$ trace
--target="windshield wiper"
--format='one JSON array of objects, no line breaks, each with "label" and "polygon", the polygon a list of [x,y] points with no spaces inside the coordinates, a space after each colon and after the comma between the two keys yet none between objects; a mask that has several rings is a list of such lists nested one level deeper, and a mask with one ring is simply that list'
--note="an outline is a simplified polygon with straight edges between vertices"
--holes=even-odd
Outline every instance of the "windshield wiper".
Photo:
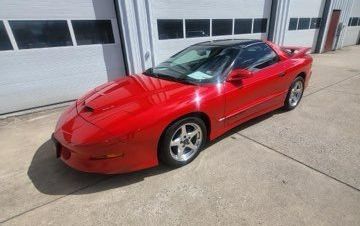
[{"label": "windshield wiper", "polygon": [[157,73],[156,75],[158,75],[157,79],[158,78],[162,79],[161,78],[172,81],[184,83],[193,85],[197,85],[197,83],[190,81],[185,78],[181,78],[175,77],[169,75]]},{"label": "windshield wiper", "polygon": [[159,78],[159,75],[155,73],[150,72],[147,70],[143,72],[143,74],[149,76]]},{"label": "windshield wiper", "polygon": [[174,77],[170,75],[159,73],[154,73],[151,69],[151,72],[148,70],[143,73],[144,74],[153,77],[158,78],[162,78],[167,80],[179,82],[194,85],[199,85],[195,82],[189,81],[188,79],[184,78]]}]

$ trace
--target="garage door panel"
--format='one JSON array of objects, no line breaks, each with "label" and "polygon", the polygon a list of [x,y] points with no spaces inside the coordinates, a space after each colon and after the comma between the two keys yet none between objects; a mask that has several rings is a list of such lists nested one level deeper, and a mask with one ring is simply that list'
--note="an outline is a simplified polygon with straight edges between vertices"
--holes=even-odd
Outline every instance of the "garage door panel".
[{"label": "garage door panel", "polygon": [[0,14],[2,18],[13,19],[46,19],[53,18],[51,19],[64,18],[85,18],[89,19],[112,18],[116,18],[115,9],[114,10],[113,0],[68,0],[64,1],[42,0],[1,0],[0,6]]},{"label": "garage door panel", "polygon": [[284,41],[284,45],[297,46],[304,46],[312,48],[312,50],[314,50],[316,45],[316,42],[319,31],[318,29],[312,29],[310,30],[300,30],[288,32],[285,37]]},{"label": "garage door panel", "polygon": [[[70,77],[59,77],[55,79],[49,79],[36,81],[32,81],[25,83],[20,83],[12,84],[0,87],[1,91],[0,96],[0,114],[19,110],[18,106],[21,106],[21,109],[25,109],[47,105],[50,103],[58,103],[64,100],[72,100],[77,98],[96,85],[100,85],[106,81],[107,76],[103,74],[99,74],[99,76],[93,76],[89,77],[87,72]],[[10,103],[16,103],[16,105],[8,104]],[[61,99],[57,98],[61,95]]]},{"label": "garage door panel", "polygon": [[346,29],[344,37],[344,41],[343,46],[356,45],[360,37],[360,26],[355,26],[357,27],[346,27]]},{"label": "garage door panel", "polygon": [[246,17],[262,17],[269,14],[269,10],[271,5],[271,0],[255,0],[250,1],[246,0],[226,0],[226,2],[222,1],[206,0],[199,0],[195,1],[191,0],[151,0],[151,7],[154,18],[184,18],[187,16],[191,15],[191,18],[223,18]]},{"label": "garage door panel", "polygon": [[117,76],[121,76],[125,74],[124,67],[122,63],[122,57],[120,44],[114,45],[102,45],[86,46],[70,47],[29,50],[10,52],[0,52],[0,58],[3,66],[0,69],[1,78],[0,85],[6,85],[16,83],[28,82],[47,79],[54,79],[65,76],[67,77],[76,76],[77,74],[88,73],[88,77],[91,77],[97,74],[104,74],[106,77],[106,69],[117,70]]}]

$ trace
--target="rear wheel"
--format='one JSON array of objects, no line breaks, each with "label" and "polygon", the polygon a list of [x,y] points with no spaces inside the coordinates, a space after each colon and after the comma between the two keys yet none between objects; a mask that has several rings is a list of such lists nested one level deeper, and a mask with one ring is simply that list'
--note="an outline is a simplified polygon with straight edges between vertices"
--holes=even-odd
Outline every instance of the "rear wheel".
[{"label": "rear wheel", "polygon": [[291,110],[297,107],[297,106],[300,102],[303,95],[304,89],[304,79],[301,77],[297,77],[292,83],[290,87],[284,104],[284,108],[287,110]]},{"label": "rear wheel", "polygon": [[207,132],[206,127],[204,123],[201,119],[194,117],[189,117],[180,120],[174,123],[166,129],[159,148],[159,156],[164,163],[173,166],[177,167],[185,165],[191,162],[196,157],[207,142]]}]

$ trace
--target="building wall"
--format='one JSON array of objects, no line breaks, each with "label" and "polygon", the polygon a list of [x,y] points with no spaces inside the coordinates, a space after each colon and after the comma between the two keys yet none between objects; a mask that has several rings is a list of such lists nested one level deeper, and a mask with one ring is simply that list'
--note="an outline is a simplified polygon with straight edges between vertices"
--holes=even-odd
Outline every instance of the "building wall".
[{"label": "building wall", "polygon": [[[115,10],[112,0],[74,0],[62,1],[40,0],[0,0],[0,20],[4,22],[14,48],[8,51],[0,51],[0,60],[1,64],[0,71],[1,78],[0,85],[0,114],[76,99],[79,95],[100,84],[125,74],[124,65]],[[45,48],[18,49],[8,21],[15,20],[66,20],[70,28],[72,19],[80,20],[99,20],[104,19],[111,20],[112,29],[114,34],[114,44],[76,45],[76,40],[71,29],[71,36],[74,46],[69,46]]]},{"label": "building wall", "polygon": [[[192,38],[185,38],[160,40],[158,36],[157,19],[181,19],[185,22],[186,19],[252,18],[261,17],[268,18],[268,26],[270,23],[270,14],[272,5],[275,2],[274,26],[272,40],[279,45],[290,45],[311,47],[313,52],[314,51],[318,41],[319,45],[319,52],[323,52],[328,30],[329,21],[333,10],[338,8],[342,11],[340,21],[346,26],[350,15],[356,16],[359,8],[360,1],[356,0],[331,0],[330,2],[328,14],[324,15],[324,10],[327,0],[257,0],[253,1],[245,0],[229,0],[225,1],[211,0],[200,0],[196,1],[188,0],[144,0],[124,1],[118,0],[121,12],[122,24],[125,28],[125,42],[130,68],[130,73],[139,72],[158,63],[177,52],[192,44],[209,40],[229,38],[252,38],[265,39],[268,37],[269,27],[266,33],[258,34],[250,34],[219,36],[215,36]],[[319,27],[300,30],[290,30],[289,25],[291,18],[321,18],[324,32],[320,35],[321,28]],[[359,27],[346,27],[340,34],[337,44],[337,49],[343,46],[355,44],[356,37]]]},{"label": "building wall", "polygon": [[[355,45],[359,41],[360,31],[360,1],[353,1],[350,12],[350,16],[348,18],[348,22],[346,27],[344,31],[344,35],[342,45],[343,46]],[[349,22],[350,18],[354,18],[355,17],[359,18],[357,26],[349,26]]]},{"label": "building wall", "polygon": [[346,28],[351,11],[354,2],[359,1],[357,0],[332,0],[327,18],[327,22],[326,27],[322,41],[322,44],[320,52],[322,53],[324,50],[325,45],[325,41],[326,39],[331,17],[333,10],[341,10],[340,18],[339,20],[339,24],[341,23],[345,26],[341,33],[340,32],[339,40],[336,47],[335,46],[336,42],[335,40],[332,46],[336,49],[340,48],[344,46],[344,42],[346,30]]}]

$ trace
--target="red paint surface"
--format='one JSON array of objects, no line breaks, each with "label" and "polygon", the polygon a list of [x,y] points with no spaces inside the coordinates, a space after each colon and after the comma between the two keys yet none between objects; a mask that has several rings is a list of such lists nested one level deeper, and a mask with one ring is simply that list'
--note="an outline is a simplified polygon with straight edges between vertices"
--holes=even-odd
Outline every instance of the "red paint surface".
[{"label": "red paint surface", "polygon": [[[157,153],[159,140],[162,133],[170,123],[188,114],[200,112],[206,115],[210,122],[210,129],[209,139],[212,140],[232,128],[250,119],[283,106],[288,89],[295,77],[301,73],[305,73],[307,86],[311,73],[312,58],[308,55],[304,54],[293,57],[286,54],[276,45],[269,43],[281,58],[280,62],[256,72],[250,77],[237,81],[210,84],[192,85],[150,77],[142,74],[127,76],[100,86],[89,92],[80,98],[61,115],[55,130],[54,137],[61,143],[61,159],[70,166],[81,171],[103,173],[125,173],[156,166],[158,162]],[[285,73],[284,77],[279,75]]]}]

